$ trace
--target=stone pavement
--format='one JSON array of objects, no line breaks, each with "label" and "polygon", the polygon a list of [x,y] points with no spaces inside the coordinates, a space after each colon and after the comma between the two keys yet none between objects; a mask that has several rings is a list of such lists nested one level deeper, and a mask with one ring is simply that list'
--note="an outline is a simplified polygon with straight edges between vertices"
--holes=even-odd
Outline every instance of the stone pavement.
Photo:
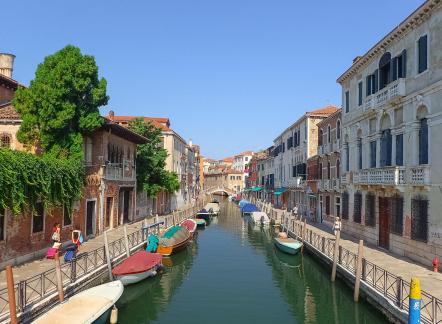
[{"label": "stone pavement", "polygon": [[[396,276],[400,276],[406,281],[410,282],[412,277],[416,277],[420,279],[421,283],[421,288],[428,293],[442,300],[442,273],[436,273],[432,271],[432,268],[426,267],[407,258],[399,256],[373,245],[367,245],[364,241],[364,255],[367,260],[376,265],[383,268]],[[344,248],[356,254],[358,250],[358,240],[344,233],[341,233],[340,245]],[[324,223],[314,223],[308,224],[308,228],[327,237],[334,238],[331,227]]]},{"label": "stone pavement", "polygon": [[[43,258],[17,266],[13,267],[14,281],[15,283],[32,277],[54,267],[54,260],[47,259]],[[101,247],[104,245],[104,235],[100,235],[88,240],[81,245],[77,254],[80,253],[88,252]],[[123,237],[123,226],[108,231],[108,239],[110,243]],[[144,220],[140,220],[127,226],[128,235],[132,233],[140,230],[143,225]],[[6,272],[4,270],[0,272],[0,289],[6,288]],[[147,220],[148,224],[154,224],[154,219],[153,217]],[[158,220],[162,221],[165,216],[160,216]],[[64,259],[60,257],[60,260],[63,264]]]}]

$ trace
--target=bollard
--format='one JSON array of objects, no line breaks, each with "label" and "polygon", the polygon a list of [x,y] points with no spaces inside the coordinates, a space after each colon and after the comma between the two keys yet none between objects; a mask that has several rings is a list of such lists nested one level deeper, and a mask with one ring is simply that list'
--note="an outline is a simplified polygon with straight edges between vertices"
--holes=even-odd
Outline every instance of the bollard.
[{"label": "bollard", "polygon": [[112,270],[111,260],[110,256],[108,239],[107,235],[107,231],[105,231],[104,234],[105,251],[106,255],[107,264],[109,275],[109,277],[110,281],[113,281],[113,277]]},{"label": "bollard", "polygon": [[332,268],[331,281],[334,282],[336,278],[336,271],[338,258],[339,250],[340,234],[340,230],[337,230],[335,242],[333,257],[333,264]]},{"label": "bollard", "polygon": [[412,277],[410,286],[409,303],[409,315],[408,324],[417,324],[421,323],[420,319],[421,309],[421,295],[420,280],[417,278],[413,278]]},{"label": "bollard", "polygon": [[17,316],[16,301],[15,296],[14,281],[13,276],[13,271],[11,266],[7,266],[6,269],[7,286],[8,292],[9,307],[10,317],[11,324],[16,324],[18,323]]},{"label": "bollard", "polygon": [[58,253],[58,251],[55,255],[55,267],[56,273],[57,287],[58,291],[59,301],[62,302],[64,301],[64,295],[62,278],[60,261]]},{"label": "bollard", "polygon": [[130,252],[128,236],[127,231],[127,225],[124,225],[123,229],[124,233],[125,245],[126,249],[126,253],[127,257],[130,257]]},{"label": "bollard", "polygon": [[360,282],[362,270],[363,250],[363,240],[359,240],[358,252],[357,263],[355,277],[354,296],[354,301],[358,303],[359,298]]}]

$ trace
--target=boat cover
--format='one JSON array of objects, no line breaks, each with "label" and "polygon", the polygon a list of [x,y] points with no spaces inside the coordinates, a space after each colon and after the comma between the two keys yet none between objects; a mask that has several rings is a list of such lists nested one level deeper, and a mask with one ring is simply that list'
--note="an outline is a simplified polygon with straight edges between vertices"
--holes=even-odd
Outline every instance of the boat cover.
[{"label": "boat cover", "polygon": [[194,220],[190,219],[186,219],[181,223],[181,227],[182,226],[186,227],[189,231],[190,232],[194,232],[197,226],[197,224]]},{"label": "boat cover", "polygon": [[197,214],[208,214],[208,211],[204,208],[200,210]]},{"label": "boat cover", "polygon": [[254,212],[259,211],[259,209],[256,205],[249,203],[244,205],[241,208],[241,212],[244,213],[250,213]]},{"label": "boat cover", "polygon": [[[166,231],[166,232],[160,239],[160,245],[165,246],[173,246],[181,243],[189,239],[190,235],[190,233],[186,227],[182,226],[174,226],[170,228]],[[167,233],[172,233],[173,231],[173,235],[171,236]]]},{"label": "boat cover", "polygon": [[160,263],[162,258],[161,254],[155,253],[151,253],[144,251],[140,251],[129,257],[116,267],[112,271],[113,275],[118,276],[131,274],[135,274],[147,271],[147,270],[151,269]]},{"label": "boat cover", "polygon": [[242,208],[245,204],[249,204],[251,202],[249,201],[244,199],[239,202],[239,207]]}]

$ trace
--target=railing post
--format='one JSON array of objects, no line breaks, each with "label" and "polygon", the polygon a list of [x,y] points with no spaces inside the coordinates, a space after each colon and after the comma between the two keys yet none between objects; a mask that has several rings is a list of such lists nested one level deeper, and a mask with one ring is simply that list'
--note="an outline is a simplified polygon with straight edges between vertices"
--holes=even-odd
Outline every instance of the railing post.
[{"label": "railing post", "polygon": [[360,282],[362,269],[363,247],[363,240],[359,240],[357,263],[355,271],[355,278],[354,297],[354,301],[358,303],[359,297]]},{"label": "railing post", "polygon": [[322,244],[321,249],[322,253],[326,254],[325,253],[325,237],[322,237]]},{"label": "railing post", "polygon": [[[340,258],[341,253],[340,252],[340,244],[339,246],[340,238],[340,231],[338,228],[336,235],[334,250],[333,259],[332,272],[331,277],[331,281],[334,282],[336,278],[336,275],[337,263]],[[338,257],[339,254],[339,259]]]},{"label": "railing post", "polygon": [[6,269],[7,284],[8,292],[9,309],[10,315],[10,319],[12,324],[16,324],[18,323],[16,310],[17,310],[16,305],[15,295],[14,282],[13,275],[13,271],[11,266],[7,266]]},{"label": "railing post", "polygon": [[397,277],[396,280],[397,292],[397,296],[396,305],[401,309],[403,309],[403,281],[402,277]]},{"label": "railing post", "polygon": [[[113,281],[113,277],[112,270],[111,260],[109,248],[109,244],[107,234],[107,230],[106,232],[105,230],[104,235],[105,251],[109,276],[110,281]],[[86,259],[87,261],[87,258]]]},{"label": "railing post", "polygon": [[58,291],[59,301],[62,302],[64,301],[64,296],[63,285],[61,269],[60,261],[58,253],[58,251],[55,255],[55,267],[56,273],[57,287]]},{"label": "railing post", "polygon": [[365,281],[366,281],[366,260],[363,256],[362,263],[362,280]]},{"label": "railing post", "polygon": [[125,245],[126,249],[126,253],[127,257],[130,257],[130,250],[128,237],[127,230],[127,225],[124,225],[123,229],[124,235]]},{"label": "railing post", "polygon": [[73,258],[71,262],[70,261],[71,273],[71,283],[74,283],[76,280],[76,258]]}]

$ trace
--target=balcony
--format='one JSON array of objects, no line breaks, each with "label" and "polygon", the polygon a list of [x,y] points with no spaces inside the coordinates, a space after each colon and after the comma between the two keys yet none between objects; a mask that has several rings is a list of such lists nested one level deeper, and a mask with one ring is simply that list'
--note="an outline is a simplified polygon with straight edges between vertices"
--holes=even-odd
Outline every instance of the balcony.
[{"label": "balcony", "polygon": [[294,177],[284,182],[284,186],[294,188],[304,188],[306,183],[306,181],[301,178],[303,177]]},{"label": "balcony", "polygon": [[124,160],[123,163],[109,163],[104,167],[105,171],[104,174],[106,180],[111,180],[132,181],[136,181],[136,171],[135,166],[132,161]]},{"label": "balcony", "polygon": [[430,185],[430,171],[429,166],[405,167],[401,166],[399,167],[389,167],[369,169],[360,170],[355,172],[353,179],[354,184],[367,185],[386,185],[397,186],[412,185],[416,186],[423,185]]},{"label": "balcony", "polygon": [[321,179],[323,180],[318,180],[318,189],[321,191],[339,191],[340,189],[340,179]]},{"label": "balcony", "polygon": [[364,104],[364,110],[375,109],[386,104],[405,96],[406,91],[405,84],[405,79],[401,78],[389,84],[384,88],[379,91],[375,94],[366,97]]}]

